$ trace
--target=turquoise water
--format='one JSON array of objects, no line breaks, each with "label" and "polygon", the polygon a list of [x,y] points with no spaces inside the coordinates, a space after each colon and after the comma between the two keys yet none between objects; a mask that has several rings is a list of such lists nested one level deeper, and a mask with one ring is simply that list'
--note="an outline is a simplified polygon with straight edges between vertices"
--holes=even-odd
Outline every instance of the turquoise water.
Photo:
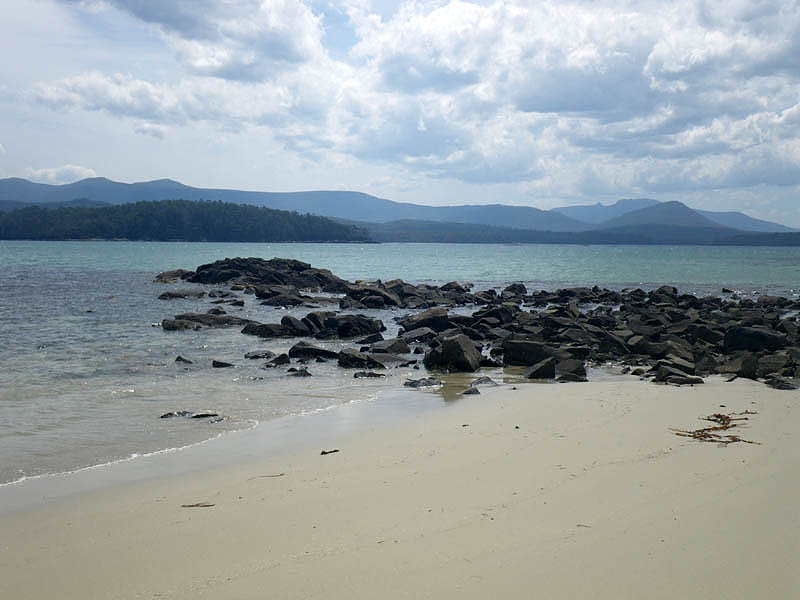
[{"label": "turquoise water", "polygon": [[[719,294],[723,285],[748,295],[764,293],[796,297],[800,288],[800,248],[511,245],[383,244],[235,244],[108,242],[0,242],[0,473],[0,483],[48,473],[61,472],[194,443],[283,416],[312,413],[340,403],[366,401],[402,387],[403,379],[422,375],[408,368],[394,371],[384,380],[356,380],[333,364],[308,365],[315,376],[306,380],[290,378],[281,370],[262,370],[258,361],[243,361],[244,352],[265,348],[278,352],[287,350],[293,340],[264,342],[233,329],[195,332],[163,332],[157,323],[180,312],[208,310],[208,300],[157,301],[165,287],[152,281],[157,272],[177,268],[192,268],[218,259],[237,256],[284,257],[300,259],[350,280],[401,278],[411,282],[473,282],[479,288],[522,281],[531,289],[551,289],[572,285],[598,285],[615,289],[635,286],[647,289],[667,283],[694,294]],[[237,314],[264,322],[277,322],[287,312],[301,318],[310,308],[284,310],[261,306],[245,295],[246,304]],[[212,410],[228,417],[221,423],[158,419],[160,414],[175,410]],[[365,312],[383,320],[392,333],[402,311],[378,310]],[[235,363],[235,369],[210,369],[213,359]],[[174,363],[178,353],[195,361],[191,366]],[[326,342],[335,350],[338,342]]]},{"label": "turquoise water", "polygon": [[546,288],[555,286],[595,284],[609,287],[650,286],[668,283],[684,289],[716,291],[721,285],[749,290],[782,290],[788,295],[800,290],[800,248],[675,246],[614,246],[463,244],[239,244],[128,242],[0,242],[0,266],[7,268],[83,269],[103,271],[127,271],[152,273],[175,268],[190,268],[222,258],[235,256],[292,257],[332,271],[347,279],[379,278],[383,279],[402,278],[413,282],[457,280],[488,284],[520,280]]}]

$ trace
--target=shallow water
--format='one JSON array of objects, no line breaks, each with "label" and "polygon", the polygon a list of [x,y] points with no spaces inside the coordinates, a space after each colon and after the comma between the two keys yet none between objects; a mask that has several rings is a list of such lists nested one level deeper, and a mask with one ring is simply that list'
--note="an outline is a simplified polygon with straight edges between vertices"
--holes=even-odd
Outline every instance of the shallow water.
[{"label": "shallow water", "polygon": [[[239,333],[239,328],[193,332],[164,332],[158,325],[163,318],[190,311],[205,312],[210,307],[208,299],[163,301],[156,298],[167,286],[151,282],[158,271],[191,267],[222,258],[235,256],[288,257],[307,261],[349,279],[402,278],[413,283],[474,282],[477,288],[506,286],[511,281],[524,281],[529,289],[553,289],[569,285],[599,285],[615,289],[636,286],[647,289],[666,283],[695,294],[719,294],[723,285],[749,295],[757,292],[795,296],[800,288],[800,248],[749,248],[471,245],[415,244],[210,244],[99,242],[0,242],[0,425],[0,482],[79,468],[194,443],[278,417],[309,413],[347,402],[364,402],[401,387],[404,379],[424,374],[409,368],[393,370],[385,380],[357,380],[333,363],[310,363],[313,378],[288,378],[284,369],[264,370],[261,361],[244,360],[244,352],[265,348],[278,352],[287,350],[296,340],[265,341]],[[284,310],[260,306],[252,296],[244,296],[244,309],[225,308],[229,313],[275,323],[286,313],[303,317],[311,308]],[[160,419],[160,414],[175,410],[214,411],[227,417],[219,423],[182,418]],[[391,336],[401,311],[365,311],[385,322]],[[232,369],[211,369],[213,359],[235,363]],[[174,362],[178,354],[193,360],[191,365]],[[324,342],[336,350],[338,342]]]}]

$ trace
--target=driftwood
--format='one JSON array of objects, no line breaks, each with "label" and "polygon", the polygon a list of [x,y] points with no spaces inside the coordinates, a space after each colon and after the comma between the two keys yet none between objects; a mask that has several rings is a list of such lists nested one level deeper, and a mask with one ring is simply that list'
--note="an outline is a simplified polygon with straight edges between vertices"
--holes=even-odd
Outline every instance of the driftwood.
[{"label": "driftwood", "polygon": [[744,439],[735,434],[723,434],[719,432],[731,430],[740,426],[740,422],[749,420],[747,415],[758,414],[753,411],[746,410],[740,413],[732,413],[728,414],[716,413],[701,418],[702,420],[709,421],[716,424],[714,426],[690,430],[670,429],[677,435],[683,437],[688,437],[703,442],[713,442],[723,446],[733,443],[739,442],[760,445],[759,442]]}]

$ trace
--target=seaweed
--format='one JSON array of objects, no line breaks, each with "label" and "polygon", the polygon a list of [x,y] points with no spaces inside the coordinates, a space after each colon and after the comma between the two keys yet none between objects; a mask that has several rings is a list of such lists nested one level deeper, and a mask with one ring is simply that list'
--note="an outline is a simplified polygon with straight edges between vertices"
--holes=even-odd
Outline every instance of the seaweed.
[{"label": "seaweed", "polygon": [[760,445],[760,442],[743,439],[739,435],[733,434],[726,434],[720,433],[739,427],[741,422],[750,420],[748,415],[758,414],[754,411],[746,410],[738,413],[734,412],[728,414],[720,413],[716,413],[703,417],[699,418],[716,424],[713,426],[692,430],[670,429],[677,435],[683,437],[688,437],[703,442],[711,442],[716,443],[720,446],[727,446],[728,444],[740,442],[749,444]]}]

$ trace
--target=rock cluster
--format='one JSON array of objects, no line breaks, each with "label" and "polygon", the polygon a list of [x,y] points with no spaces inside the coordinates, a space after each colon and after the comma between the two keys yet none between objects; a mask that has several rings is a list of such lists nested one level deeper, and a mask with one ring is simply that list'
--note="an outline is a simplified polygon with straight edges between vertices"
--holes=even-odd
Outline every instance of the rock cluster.
[{"label": "rock cluster", "polygon": [[[168,330],[242,325],[242,333],[268,338],[358,339],[359,347],[325,355],[306,342],[297,343],[288,357],[335,359],[343,368],[384,369],[389,365],[414,364],[407,355],[424,353],[423,363],[429,370],[475,372],[482,366],[521,366],[527,378],[585,382],[587,365],[613,362],[624,366],[634,374],[677,385],[702,383],[702,377],[714,373],[762,380],[781,389],[789,389],[800,375],[800,341],[797,318],[800,302],[780,297],[760,296],[757,300],[684,294],[669,285],[648,292],[640,289],[620,291],[583,287],[531,293],[519,282],[500,290],[471,291],[471,286],[453,282],[442,286],[414,285],[399,280],[351,283],[300,261],[236,258],[202,266],[180,277],[199,283],[231,283],[263,300],[281,298],[274,304],[284,306],[307,302],[300,289],[336,293],[341,311],[395,307],[417,311],[400,317],[398,338],[383,340],[384,322],[366,315],[315,310],[300,318],[285,315],[279,323],[259,323],[223,314],[187,313],[162,321]],[[450,307],[475,305],[472,314],[455,314]]]}]

